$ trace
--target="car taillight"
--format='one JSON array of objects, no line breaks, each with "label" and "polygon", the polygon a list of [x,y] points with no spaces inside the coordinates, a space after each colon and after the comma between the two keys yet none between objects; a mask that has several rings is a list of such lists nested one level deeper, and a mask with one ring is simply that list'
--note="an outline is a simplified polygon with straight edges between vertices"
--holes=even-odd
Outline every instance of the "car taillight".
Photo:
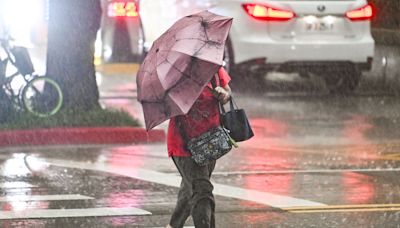
[{"label": "car taillight", "polygon": [[375,15],[375,11],[374,7],[370,4],[368,4],[360,8],[350,11],[346,13],[346,17],[353,21],[368,20],[372,19]]},{"label": "car taillight", "polygon": [[108,17],[137,17],[139,14],[137,5],[135,2],[131,2],[113,1],[115,2],[110,2],[108,6]]},{"label": "car taillight", "polygon": [[242,5],[245,10],[247,14],[254,18],[261,20],[270,21],[286,21],[291,19],[295,17],[295,13],[287,10],[278,9],[268,6],[260,4],[244,4]]}]

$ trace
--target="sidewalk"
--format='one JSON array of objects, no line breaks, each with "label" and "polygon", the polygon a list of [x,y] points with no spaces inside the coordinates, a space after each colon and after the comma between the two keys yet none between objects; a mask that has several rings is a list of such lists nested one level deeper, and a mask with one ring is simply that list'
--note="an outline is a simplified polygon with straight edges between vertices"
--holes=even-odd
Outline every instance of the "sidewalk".
[{"label": "sidewalk", "polygon": [[100,95],[100,103],[104,108],[121,109],[127,111],[135,118],[139,120],[141,127],[109,127],[59,128],[45,129],[23,130],[16,130],[0,131],[0,146],[48,145],[79,144],[127,144],[136,143],[165,142],[166,133],[166,124],[160,126],[155,129],[148,132],[144,129],[144,120],[140,103],[136,99],[136,83],[135,75],[139,65],[128,64],[117,64],[115,65],[105,65],[97,68],[98,72],[97,77]]},{"label": "sidewalk", "polygon": [[[110,65],[106,65],[99,67],[97,67],[98,71],[97,80],[100,93],[100,102],[103,107],[117,109],[121,109],[131,114],[134,118],[138,119],[142,126],[144,126],[144,120],[143,111],[141,105],[137,100],[136,75],[137,70],[139,66],[138,64],[114,64]],[[168,126],[168,121],[166,121],[153,129],[157,130],[162,130],[166,131]]]}]

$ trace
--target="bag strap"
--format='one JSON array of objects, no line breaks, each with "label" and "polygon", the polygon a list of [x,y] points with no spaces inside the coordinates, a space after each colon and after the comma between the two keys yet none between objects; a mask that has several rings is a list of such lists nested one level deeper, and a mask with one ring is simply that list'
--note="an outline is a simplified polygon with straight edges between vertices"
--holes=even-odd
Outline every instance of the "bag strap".
[{"label": "bag strap", "polygon": [[[234,101],[232,95],[230,98],[230,111],[231,111],[235,110],[235,106],[234,108],[235,105],[237,109],[238,107]],[[225,114],[226,112],[225,107],[224,109],[224,105],[222,105],[219,101],[219,105],[221,114]]]},{"label": "bag strap", "polygon": [[177,116],[176,119],[176,123],[180,133],[184,141],[185,147],[188,140],[189,140],[183,125],[184,125],[184,121],[181,116]]},{"label": "bag strap", "polygon": [[[178,127],[180,133],[185,143],[186,144],[189,140],[185,130],[184,121],[181,116],[177,116],[176,119],[176,123]],[[207,86],[207,88],[209,88],[212,93],[215,93],[214,89],[217,87],[217,84],[220,85],[220,80],[218,72],[212,77],[216,80],[211,80],[212,89]],[[218,103],[221,111],[222,109],[224,114],[225,112],[225,111],[222,104],[218,100]],[[234,110],[233,103],[232,98],[230,100],[231,106],[231,110]]]},{"label": "bag strap", "polygon": [[212,88],[211,88],[207,86],[206,86],[210,91],[212,93],[215,95],[217,95],[216,91],[215,90],[216,86],[217,88],[217,81],[219,86],[220,85],[220,81],[218,73],[219,72],[215,73],[212,79],[216,79],[214,80],[210,80],[210,82],[212,86]]},{"label": "bag strap", "polygon": [[[215,93],[214,88],[215,89],[217,85],[217,81],[220,86],[221,83],[218,72],[214,75],[215,80],[211,80],[212,87],[213,89],[208,88],[210,89],[212,93]],[[235,110],[235,105],[237,110],[238,108],[238,107],[231,94],[230,101],[230,109],[231,111]],[[219,104],[220,112],[221,114],[225,114],[226,112],[223,104],[220,103],[222,102],[218,102]]]},{"label": "bag strap", "polygon": [[220,86],[220,80],[218,72],[212,77],[216,80],[211,80],[212,88],[215,89],[219,84]]}]

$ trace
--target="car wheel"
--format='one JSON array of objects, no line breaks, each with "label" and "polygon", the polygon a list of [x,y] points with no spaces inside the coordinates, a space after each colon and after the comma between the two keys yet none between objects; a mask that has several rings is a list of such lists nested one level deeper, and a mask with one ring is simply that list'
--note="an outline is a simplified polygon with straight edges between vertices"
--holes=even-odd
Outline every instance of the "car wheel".
[{"label": "car wheel", "polygon": [[326,83],[326,85],[330,93],[334,94],[338,94],[349,93],[354,91],[358,85],[361,77],[361,73],[357,67],[355,66],[346,66],[348,67],[338,68],[340,69],[331,70],[325,74],[324,78]]}]

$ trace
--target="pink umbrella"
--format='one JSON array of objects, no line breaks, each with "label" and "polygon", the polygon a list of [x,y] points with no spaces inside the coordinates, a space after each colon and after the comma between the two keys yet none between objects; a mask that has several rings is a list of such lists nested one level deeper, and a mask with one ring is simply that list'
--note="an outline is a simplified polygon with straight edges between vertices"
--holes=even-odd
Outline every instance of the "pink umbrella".
[{"label": "pink umbrella", "polygon": [[155,41],[140,68],[137,77],[138,99],[141,103],[143,107],[146,129],[149,130],[168,119],[174,116],[186,114],[199,96],[203,89],[222,65],[223,56],[225,44],[232,22],[232,18],[222,16],[214,14],[208,11],[202,11],[202,12],[184,17],[179,20]]}]

